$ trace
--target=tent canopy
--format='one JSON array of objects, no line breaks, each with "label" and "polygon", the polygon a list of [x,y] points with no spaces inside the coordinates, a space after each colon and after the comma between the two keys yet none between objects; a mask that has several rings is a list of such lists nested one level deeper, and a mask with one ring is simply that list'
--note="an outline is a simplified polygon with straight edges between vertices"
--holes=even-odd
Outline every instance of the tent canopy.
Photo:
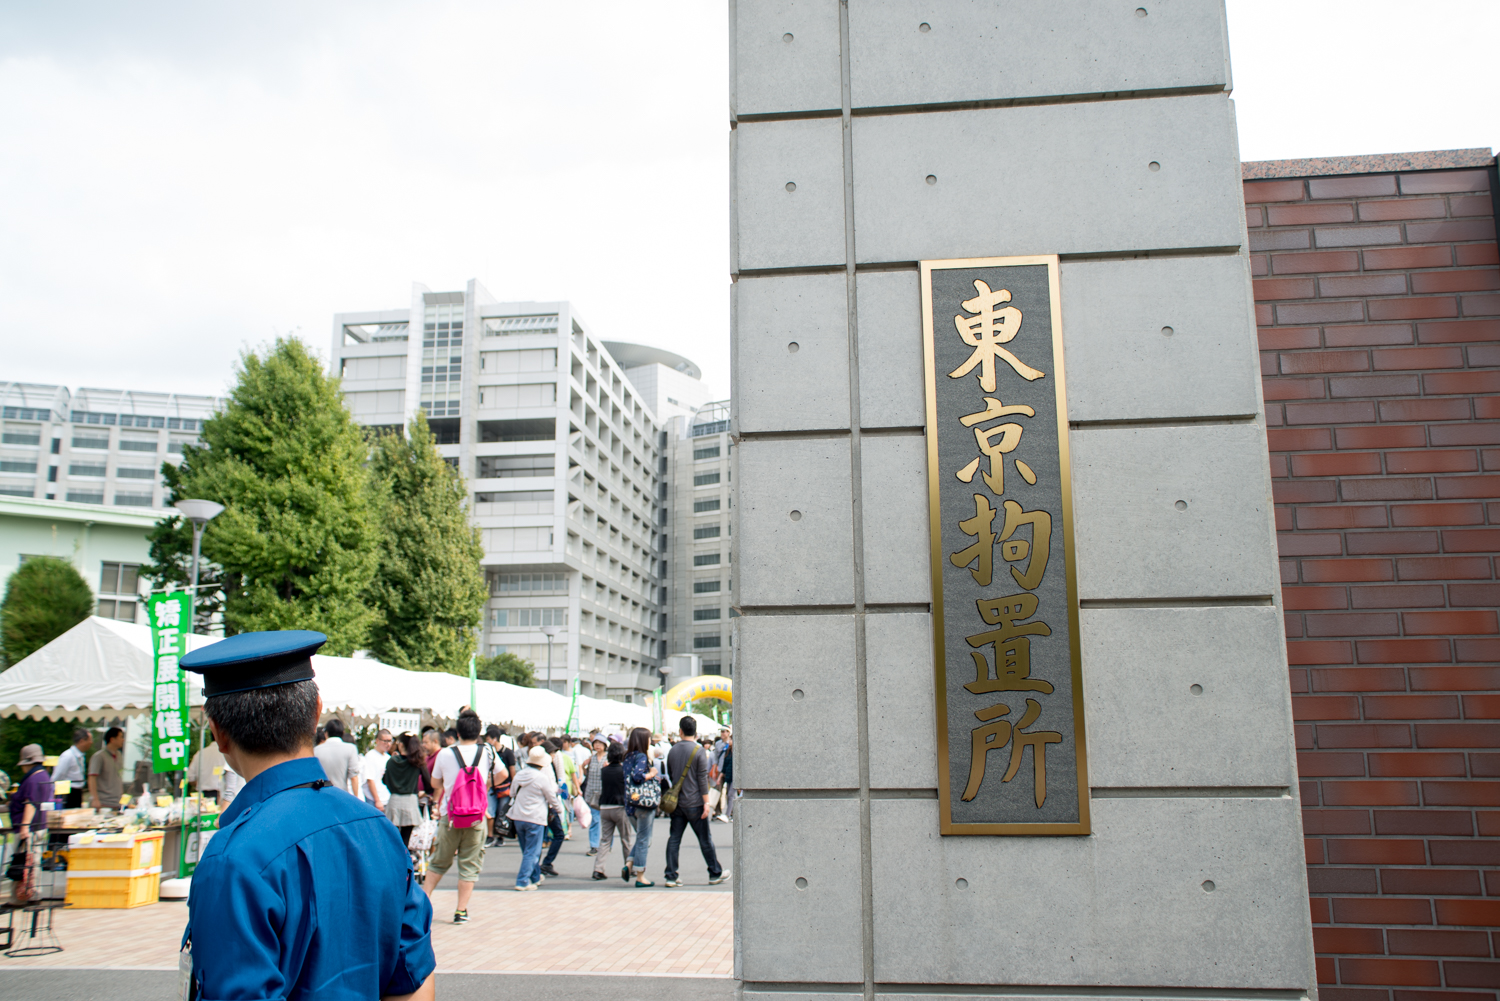
[{"label": "tent canopy", "polygon": [[[38,719],[104,719],[147,712],[152,704],[151,629],[147,626],[91,617],[0,674],[0,716],[18,715]],[[440,717],[454,718],[471,697],[468,678],[442,672],[407,671],[372,660],[315,655],[313,667],[326,710],[374,720],[383,712],[427,710]],[[492,681],[475,682],[475,708],[484,720],[542,730],[566,726],[572,699],[561,694]],[[580,696],[574,729],[582,733],[595,728],[610,730],[652,725],[651,712],[646,706]],[[189,673],[189,704],[202,705],[201,678]],[[194,635],[187,638],[189,651],[217,642],[219,638]]]}]

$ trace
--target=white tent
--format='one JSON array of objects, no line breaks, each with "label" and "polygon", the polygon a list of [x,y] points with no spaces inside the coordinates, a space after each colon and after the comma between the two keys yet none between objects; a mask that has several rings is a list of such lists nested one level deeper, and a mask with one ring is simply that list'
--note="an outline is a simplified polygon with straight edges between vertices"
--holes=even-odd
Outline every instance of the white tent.
[{"label": "white tent", "polygon": [[[0,716],[60,719],[94,719],[133,715],[147,711],[153,701],[150,627],[91,617],[0,674]],[[370,719],[390,710],[427,711],[451,719],[470,701],[469,679],[448,673],[406,671],[370,659],[313,656],[313,666],[325,709]],[[567,724],[571,699],[558,693],[489,681],[475,683],[475,707],[485,721],[517,725],[530,729],[557,729]],[[579,696],[576,730],[585,732],[596,727],[611,730],[632,726],[651,726],[651,712],[645,706]],[[189,700],[192,705],[203,704],[197,675],[189,674]],[[193,635],[188,640],[189,651],[216,642],[218,638]]]}]

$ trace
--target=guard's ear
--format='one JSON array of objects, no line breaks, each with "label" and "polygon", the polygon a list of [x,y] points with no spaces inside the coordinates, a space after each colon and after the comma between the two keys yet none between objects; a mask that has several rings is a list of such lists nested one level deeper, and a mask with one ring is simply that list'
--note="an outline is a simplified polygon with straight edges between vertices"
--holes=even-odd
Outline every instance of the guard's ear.
[{"label": "guard's ear", "polygon": [[207,722],[210,731],[221,753],[227,752],[232,748],[232,743],[226,735],[221,734],[214,720],[210,717]]}]

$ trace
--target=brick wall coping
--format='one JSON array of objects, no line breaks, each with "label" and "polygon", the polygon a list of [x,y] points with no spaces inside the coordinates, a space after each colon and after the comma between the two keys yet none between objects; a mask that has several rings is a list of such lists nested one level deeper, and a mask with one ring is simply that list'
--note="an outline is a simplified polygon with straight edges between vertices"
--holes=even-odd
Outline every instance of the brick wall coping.
[{"label": "brick wall coping", "polygon": [[1495,156],[1489,148],[1465,149],[1336,157],[1242,162],[1242,180],[1249,180],[1392,172],[1396,171],[1486,167],[1495,162]]}]

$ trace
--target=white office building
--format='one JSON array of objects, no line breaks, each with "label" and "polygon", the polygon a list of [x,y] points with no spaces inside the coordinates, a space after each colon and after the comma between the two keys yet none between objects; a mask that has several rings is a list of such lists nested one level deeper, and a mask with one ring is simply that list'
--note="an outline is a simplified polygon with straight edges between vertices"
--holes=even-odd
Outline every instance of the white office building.
[{"label": "white office building", "polygon": [[179,462],[184,446],[197,442],[204,421],[220,404],[215,397],[86,388],[73,391],[61,386],[11,382],[0,384],[0,495],[105,506],[161,509],[166,505],[160,471],[163,461]]},{"label": "white office building", "polygon": [[733,675],[732,618],[736,615],[730,568],[733,530],[729,401],[702,404],[691,417],[675,417],[668,426],[666,452],[669,457],[668,496],[669,567],[667,577],[669,650],[674,656],[673,682],[697,673]]},{"label": "white office building", "polygon": [[[355,420],[369,427],[404,427],[419,407],[425,410],[443,455],[463,472],[472,489],[472,514],[481,531],[490,596],[480,647],[487,653],[514,652],[534,662],[545,688],[550,644],[551,688],[562,692],[575,676],[584,695],[639,701],[662,682],[659,668],[666,654],[662,615],[665,597],[664,476],[660,419],[616,358],[568,302],[498,302],[473,280],[463,292],[436,292],[415,284],[409,305],[399,309],[336,314],[333,325],[332,360]],[[643,367],[662,368],[664,386],[682,372],[650,355],[650,349],[612,344]]]}]

